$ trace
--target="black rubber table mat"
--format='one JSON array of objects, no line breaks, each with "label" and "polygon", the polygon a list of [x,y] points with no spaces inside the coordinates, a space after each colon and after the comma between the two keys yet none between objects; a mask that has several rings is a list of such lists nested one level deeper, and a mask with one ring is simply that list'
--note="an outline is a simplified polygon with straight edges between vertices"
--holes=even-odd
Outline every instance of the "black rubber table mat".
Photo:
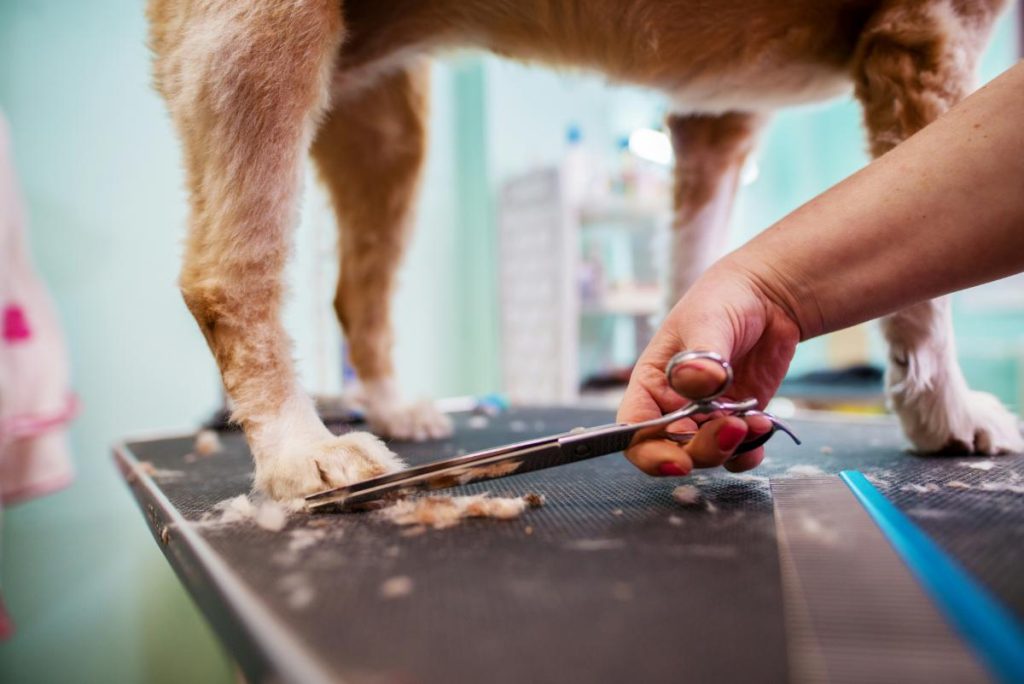
[{"label": "black rubber table mat", "polygon": [[[283,532],[274,533],[247,524],[215,529],[181,525],[199,519],[218,502],[249,491],[252,464],[240,435],[224,435],[224,452],[186,463],[193,442],[188,438],[133,442],[124,447],[120,460],[157,541],[249,677],[300,680],[338,676],[356,681],[448,682],[503,681],[785,681],[787,670],[781,587],[768,477],[798,477],[819,468],[828,474],[852,467],[873,476],[881,488],[1013,610],[1024,618],[1024,581],[1014,569],[1024,567],[1024,496],[1010,487],[1024,472],[1023,457],[1000,457],[988,472],[967,466],[982,460],[958,457],[922,458],[903,453],[904,443],[892,421],[798,421],[794,424],[806,444],[798,448],[779,438],[770,442],[768,462],[751,477],[708,470],[689,478],[649,479],[617,456],[465,487],[459,493],[490,491],[495,495],[544,494],[548,503],[515,521],[469,520],[453,528],[412,535],[375,515],[293,516]],[[456,416],[456,436],[445,442],[391,445],[412,464],[611,419],[610,412],[560,409],[514,409],[488,420]],[[694,484],[702,491],[702,502],[688,507],[675,502],[670,493],[678,484]],[[152,463],[159,471],[154,481],[131,470],[132,458]],[[295,541],[312,528],[325,537],[301,550]],[[396,578],[409,578],[412,588],[402,596],[388,596]],[[999,491],[981,488],[984,481],[1008,484]]]}]

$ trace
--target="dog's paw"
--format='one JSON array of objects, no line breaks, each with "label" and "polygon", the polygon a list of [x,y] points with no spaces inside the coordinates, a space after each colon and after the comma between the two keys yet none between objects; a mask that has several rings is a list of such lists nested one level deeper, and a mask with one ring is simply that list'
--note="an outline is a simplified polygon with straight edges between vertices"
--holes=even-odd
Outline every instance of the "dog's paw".
[{"label": "dog's paw", "polygon": [[450,436],[453,431],[453,424],[449,417],[437,409],[432,402],[424,400],[419,402],[389,406],[379,404],[367,409],[367,421],[374,432],[383,436],[400,440],[423,441],[431,439],[440,439]]},{"label": "dog's paw", "polygon": [[411,403],[402,401],[394,379],[386,378],[361,383],[344,393],[344,400],[350,405],[362,411],[372,431],[380,436],[397,440],[420,441],[446,438],[454,432],[451,419],[437,408],[433,402],[426,400]]},{"label": "dog's paw", "polygon": [[988,455],[1024,452],[1024,443],[1017,417],[1009,411],[991,394],[964,389],[944,396],[941,390],[926,391],[910,399],[893,394],[893,403],[907,436],[917,451],[929,453],[971,453]]},{"label": "dog's paw", "polygon": [[968,418],[966,426],[961,433],[951,435],[953,449],[964,448],[972,453],[993,454],[1024,453],[1024,438],[1021,433],[1018,418],[1004,406],[995,396],[984,392],[970,391],[967,403]]},{"label": "dog's paw", "polygon": [[327,489],[338,487],[403,469],[406,465],[376,437],[366,432],[355,432],[291,444],[281,452],[258,455],[254,485],[257,489],[280,501],[291,501]]}]

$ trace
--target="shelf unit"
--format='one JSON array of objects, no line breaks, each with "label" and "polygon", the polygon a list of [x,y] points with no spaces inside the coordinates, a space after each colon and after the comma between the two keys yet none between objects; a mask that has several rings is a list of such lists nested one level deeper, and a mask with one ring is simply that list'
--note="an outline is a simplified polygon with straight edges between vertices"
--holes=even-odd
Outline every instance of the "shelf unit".
[{"label": "shelf unit", "polygon": [[[650,338],[663,311],[665,296],[664,257],[668,252],[668,201],[640,200],[613,195],[575,205],[567,196],[563,174],[550,166],[508,180],[499,193],[499,246],[502,347],[502,371],[504,390],[513,402],[532,404],[579,402],[581,385],[588,377],[629,367]],[[608,389],[597,393],[607,397]]]}]

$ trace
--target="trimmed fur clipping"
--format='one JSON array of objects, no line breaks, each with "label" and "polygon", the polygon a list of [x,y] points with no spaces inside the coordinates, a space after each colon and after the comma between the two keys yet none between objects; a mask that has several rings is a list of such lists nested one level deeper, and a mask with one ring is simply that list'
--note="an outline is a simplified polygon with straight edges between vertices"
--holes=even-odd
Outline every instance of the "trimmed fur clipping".
[{"label": "trimmed fur clipping", "polygon": [[544,496],[532,493],[521,497],[492,497],[487,493],[465,496],[427,496],[400,501],[381,511],[382,515],[395,524],[405,526],[421,526],[442,529],[454,526],[465,518],[493,518],[506,520],[518,518],[528,508],[535,508],[544,504]]}]

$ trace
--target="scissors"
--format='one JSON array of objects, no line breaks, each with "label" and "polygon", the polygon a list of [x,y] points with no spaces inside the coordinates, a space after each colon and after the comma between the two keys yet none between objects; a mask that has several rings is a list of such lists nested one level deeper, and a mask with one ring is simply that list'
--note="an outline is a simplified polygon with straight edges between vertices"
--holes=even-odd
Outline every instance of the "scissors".
[{"label": "scissors", "polygon": [[[667,363],[666,374],[670,387],[690,402],[681,408],[654,419],[637,423],[617,423],[588,428],[576,428],[567,432],[506,445],[419,466],[345,486],[324,491],[306,497],[307,509],[311,511],[336,510],[346,511],[370,509],[419,491],[442,489],[564,465],[622,451],[643,440],[654,438],[671,440],[683,444],[692,440],[697,432],[667,432],[667,426],[685,418],[716,413],[738,416],[762,416],[772,423],[769,431],[739,445],[732,458],[764,445],[779,429],[800,445],[800,440],[789,427],[773,415],[756,409],[757,401],[752,398],[737,402],[720,399],[733,382],[733,371],[729,363],[717,353],[705,351],[685,351],[677,354]],[[673,382],[675,369],[694,360],[709,360],[719,364],[725,372],[725,379],[715,391],[705,396],[687,396]]]}]

